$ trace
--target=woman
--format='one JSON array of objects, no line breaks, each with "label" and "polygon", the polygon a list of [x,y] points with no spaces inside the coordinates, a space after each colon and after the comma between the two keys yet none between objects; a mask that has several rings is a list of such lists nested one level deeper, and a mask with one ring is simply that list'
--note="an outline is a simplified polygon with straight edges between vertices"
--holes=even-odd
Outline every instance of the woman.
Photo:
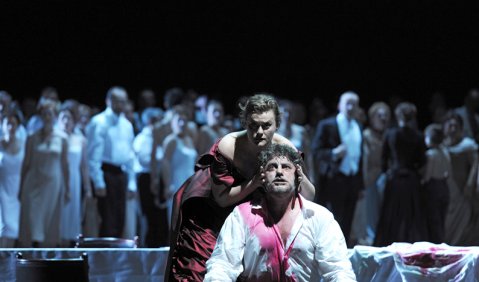
[{"label": "woman", "polygon": [[58,129],[62,131],[67,135],[68,141],[68,158],[70,189],[70,200],[62,205],[61,219],[61,233],[62,245],[65,247],[71,247],[80,233],[82,233],[81,228],[81,218],[82,220],[81,203],[82,188],[83,186],[85,198],[92,198],[92,192],[89,177],[86,150],[86,138],[78,131],[74,131],[75,125],[74,117],[72,111],[65,109],[60,112],[58,122]]},{"label": "woman", "polygon": [[474,229],[471,225],[473,210],[473,196],[475,187],[475,174],[477,171],[478,151],[478,146],[472,138],[463,136],[463,120],[459,115],[453,112],[448,112],[442,125],[444,133],[444,145],[449,153],[452,170],[452,174],[448,179],[449,195],[450,197],[448,210],[446,215],[445,230],[445,242],[451,245],[473,245],[473,237],[478,235],[469,233]]},{"label": "woman", "polygon": [[66,134],[54,129],[57,113],[57,103],[52,101],[46,101],[39,106],[41,116],[44,126],[27,139],[25,159],[22,166],[20,191],[19,196],[21,204],[20,231],[19,244],[24,247],[57,247],[60,242],[60,215],[62,199],[62,194],[67,201],[69,197],[68,143]]},{"label": "woman", "polygon": [[[280,114],[278,105],[274,98],[268,95],[258,94],[249,98],[244,104],[240,104],[241,111],[240,115],[241,123],[246,130],[230,133],[214,144],[209,153],[202,156],[196,165],[197,172],[187,180],[175,195],[174,210],[172,220],[173,229],[171,238],[169,266],[165,272],[170,281],[179,280],[202,281],[205,273],[205,264],[213,249],[220,229],[226,217],[236,205],[247,200],[251,193],[262,186],[263,180],[257,162],[257,154],[271,143],[288,145],[294,147],[290,141],[275,132],[280,124]],[[307,199],[313,200],[314,196],[314,188],[311,183],[303,173],[301,168],[297,168],[302,179],[301,192]]]},{"label": "woman", "polygon": [[363,164],[362,168],[365,190],[365,197],[360,198],[357,203],[353,221],[351,239],[359,244],[366,245],[372,245],[376,231],[376,227],[382,203],[382,191],[378,189],[376,183],[381,173],[381,158],[385,134],[386,130],[389,125],[391,115],[389,106],[383,102],[377,102],[372,104],[368,111],[369,125],[363,132],[363,159],[362,157]]},{"label": "woman", "polygon": [[228,130],[224,127],[222,125],[224,117],[223,107],[222,103],[216,100],[210,100],[206,108],[206,124],[199,129],[198,134],[196,140],[196,144],[197,152],[201,154],[207,153],[213,144],[220,138],[227,134]]},{"label": "woman", "polygon": [[18,199],[18,195],[20,184],[20,176],[21,168],[24,156],[24,140],[17,137],[17,129],[20,124],[20,119],[18,115],[11,114],[7,114],[3,119],[2,123],[3,137],[0,141],[0,248],[10,248],[14,247],[15,241],[18,237],[19,231],[19,225],[20,203]]},{"label": "woman", "polygon": [[413,242],[427,240],[427,231],[426,227],[425,216],[422,210],[420,177],[418,173],[419,169],[422,168],[426,161],[425,153],[426,149],[422,135],[415,127],[416,121],[416,106],[407,102],[402,102],[395,109],[395,113],[398,123],[398,127],[392,128],[386,132],[385,141],[383,147],[382,162],[383,172],[387,172],[388,177],[384,194],[383,206],[378,225],[375,241],[375,246],[387,246],[394,242]]},{"label": "woman", "polygon": [[172,133],[166,137],[163,145],[164,155],[161,164],[161,175],[165,186],[163,198],[166,200],[167,216],[171,227],[171,217],[173,205],[173,196],[181,186],[194,172],[194,167],[197,156],[198,155],[192,139],[186,132],[187,117],[184,106],[176,105],[173,110],[173,116],[171,120],[171,125]]}]

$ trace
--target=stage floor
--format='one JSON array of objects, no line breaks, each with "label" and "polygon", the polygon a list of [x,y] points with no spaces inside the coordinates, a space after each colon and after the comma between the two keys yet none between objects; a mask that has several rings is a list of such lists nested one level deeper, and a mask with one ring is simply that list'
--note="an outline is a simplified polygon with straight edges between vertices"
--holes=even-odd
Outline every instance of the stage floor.
[{"label": "stage floor", "polygon": [[[382,248],[363,246],[357,246],[350,250],[350,258],[358,281],[375,281],[379,282],[390,281],[479,281],[475,278],[479,276],[479,247],[452,247],[444,244],[438,245],[425,242],[419,242],[414,244],[402,243],[396,243],[390,246]],[[88,253],[89,269],[89,277],[91,282],[130,281],[134,282],[143,281],[163,281],[168,254],[168,247],[155,249],[144,248],[130,249],[116,249],[112,248],[94,249],[69,248],[47,249],[0,249],[0,281],[15,281],[15,256],[18,251],[28,258],[65,258],[78,257],[84,252]]]}]

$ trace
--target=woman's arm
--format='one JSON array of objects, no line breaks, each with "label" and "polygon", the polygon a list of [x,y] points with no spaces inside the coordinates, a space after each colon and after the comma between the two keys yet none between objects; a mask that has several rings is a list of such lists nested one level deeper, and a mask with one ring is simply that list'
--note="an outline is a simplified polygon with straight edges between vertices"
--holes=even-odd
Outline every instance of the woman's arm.
[{"label": "woman's arm", "polygon": [[164,191],[163,196],[165,200],[169,198],[172,190],[171,188],[170,190],[172,169],[174,169],[171,164],[174,151],[176,148],[176,141],[172,134],[165,139],[163,146],[164,150],[164,156],[161,163],[161,177],[163,181],[164,187]]},{"label": "woman's arm", "polygon": [[21,170],[20,185],[18,197],[20,201],[21,199],[21,195],[22,193],[24,180],[29,169],[31,160],[33,141],[31,136],[30,135],[27,139],[25,146],[26,147],[25,152],[24,161],[23,159]]},{"label": "woman's arm", "polygon": [[304,198],[308,200],[313,201],[315,197],[315,188],[314,186],[306,175],[305,173],[304,175],[303,168],[300,166],[297,167],[298,177],[301,177],[300,186],[300,193]]},{"label": "woman's arm", "polygon": [[263,182],[264,174],[261,172],[254,176],[251,180],[244,181],[244,182],[237,186],[228,186],[224,184],[215,184],[213,181],[212,188],[212,193],[216,202],[217,202],[219,206],[224,207],[230,206],[239,202],[254,191],[259,187],[263,186]]},{"label": "woman's arm", "polygon": [[[298,173],[298,177],[301,177],[300,186],[300,194],[308,200],[313,201],[315,196],[315,187],[304,172],[305,171],[307,171],[307,168],[302,167],[298,166],[297,169]],[[288,139],[278,134],[276,134],[278,139],[277,138],[275,142],[287,145],[293,148],[297,151],[299,151],[297,149],[292,142]]]},{"label": "woman's arm", "polygon": [[91,197],[93,192],[91,188],[91,187],[88,164],[87,151],[87,142],[86,138],[83,138],[82,143],[82,154],[81,158],[80,169],[82,180],[82,186],[84,190],[86,197],[90,198]]},{"label": "woman's arm", "polygon": [[68,201],[70,200],[69,174],[68,157],[68,141],[66,138],[62,138],[62,142],[61,163],[61,167],[63,176],[65,192],[65,200]]}]

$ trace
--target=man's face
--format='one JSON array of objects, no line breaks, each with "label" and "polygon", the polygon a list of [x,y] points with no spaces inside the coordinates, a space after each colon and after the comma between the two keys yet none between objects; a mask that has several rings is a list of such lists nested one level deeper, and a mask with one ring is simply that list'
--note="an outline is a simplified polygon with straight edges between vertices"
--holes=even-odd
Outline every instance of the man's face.
[{"label": "man's face", "polygon": [[341,96],[340,101],[338,107],[339,112],[340,112],[345,115],[348,119],[354,117],[355,114],[359,105],[359,100],[357,96],[353,94],[345,94]]},{"label": "man's face", "polygon": [[247,123],[247,133],[249,140],[255,144],[259,147],[263,147],[271,143],[273,137],[277,127],[275,120],[275,115],[272,109],[266,112],[258,113],[254,113],[248,118]]},{"label": "man's face", "polygon": [[107,102],[108,106],[110,106],[113,112],[117,114],[119,114],[125,111],[126,105],[127,105],[128,97],[127,93],[121,90],[117,90],[113,93],[112,93],[111,97]]},{"label": "man's face", "polygon": [[295,188],[296,168],[293,162],[291,162],[288,158],[284,157],[276,157],[267,162],[264,169],[265,173],[266,186],[265,186],[267,194],[289,194],[294,192]]}]

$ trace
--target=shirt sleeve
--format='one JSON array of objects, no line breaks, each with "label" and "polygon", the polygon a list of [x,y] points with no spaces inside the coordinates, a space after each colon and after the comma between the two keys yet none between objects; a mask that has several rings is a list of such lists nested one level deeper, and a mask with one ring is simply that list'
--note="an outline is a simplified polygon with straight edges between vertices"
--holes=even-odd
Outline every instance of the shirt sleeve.
[{"label": "shirt sleeve", "polygon": [[102,163],[102,159],[105,145],[105,137],[106,131],[102,125],[97,120],[92,120],[87,128],[88,150],[88,155],[89,159],[88,161],[90,176],[96,189],[104,189],[106,186],[104,179],[103,172],[101,168]]},{"label": "shirt sleeve", "polygon": [[213,253],[206,263],[207,272],[204,281],[236,281],[238,276],[243,272],[243,267],[242,263],[244,254],[245,242],[245,233],[244,224],[240,214],[237,208],[227,217],[227,218],[220,232]]},{"label": "shirt sleeve", "polygon": [[128,125],[128,129],[130,132],[130,142],[129,140],[130,147],[130,151],[128,160],[126,164],[125,165],[126,172],[128,176],[128,190],[134,192],[138,191],[137,190],[136,174],[134,169],[134,165],[136,160],[136,157],[133,146],[134,139],[135,137],[133,128],[130,122],[128,121],[127,120]]},{"label": "shirt sleeve", "polygon": [[318,266],[320,274],[324,279],[326,281],[357,281],[353,271],[351,263],[348,256],[348,251],[343,234],[339,226],[332,214],[328,214],[320,217],[324,222],[316,226],[317,239],[316,243],[314,256]]}]

